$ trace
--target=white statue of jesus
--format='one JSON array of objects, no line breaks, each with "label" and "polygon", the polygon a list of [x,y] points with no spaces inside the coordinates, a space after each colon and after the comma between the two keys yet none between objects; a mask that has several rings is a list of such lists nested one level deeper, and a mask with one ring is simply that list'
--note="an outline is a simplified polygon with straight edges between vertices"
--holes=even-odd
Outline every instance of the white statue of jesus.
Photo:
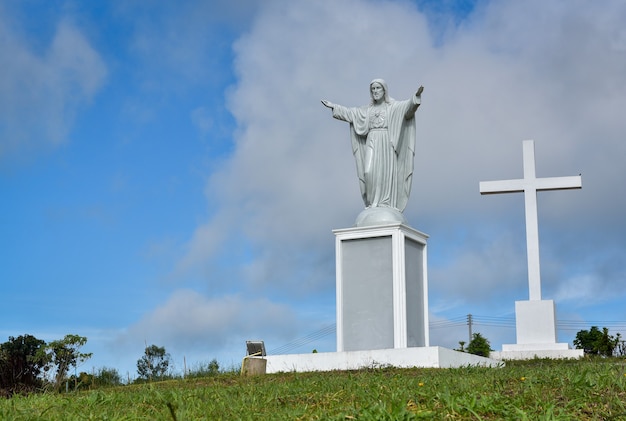
[{"label": "white statue of jesus", "polygon": [[371,103],[362,107],[347,107],[322,100],[323,105],[332,109],[334,118],[349,122],[353,150],[362,197],[366,208],[386,207],[402,212],[406,206],[410,193],[412,180],[416,132],[414,115],[421,102],[422,87],[409,99],[402,101],[396,101],[389,96],[386,82],[381,79],[374,79],[370,84]]}]

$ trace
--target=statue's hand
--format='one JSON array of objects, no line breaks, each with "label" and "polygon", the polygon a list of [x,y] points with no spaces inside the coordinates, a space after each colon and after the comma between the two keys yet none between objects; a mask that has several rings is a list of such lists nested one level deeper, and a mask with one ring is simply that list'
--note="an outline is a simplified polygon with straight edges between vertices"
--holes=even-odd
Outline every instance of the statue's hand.
[{"label": "statue's hand", "polygon": [[330,101],[326,100],[321,100],[322,104],[327,107],[333,109],[334,109],[334,103],[333,105]]},{"label": "statue's hand", "polygon": [[423,85],[422,87],[421,85],[416,93],[416,96],[420,97],[424,89]]}]

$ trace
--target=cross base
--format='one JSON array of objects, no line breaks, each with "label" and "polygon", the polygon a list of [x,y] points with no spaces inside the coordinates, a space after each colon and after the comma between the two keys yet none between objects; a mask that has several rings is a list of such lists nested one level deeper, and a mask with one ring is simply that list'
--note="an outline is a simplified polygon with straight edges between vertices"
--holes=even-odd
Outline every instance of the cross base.
[{"label": "cross base", "polygon": [[515,301],[516,321],[516,336],[518,345],[529,344],[553,344],[557,343],[555,304],[553,300],[530,300],[526,301]]},{"label": "cross base", "polygon": [[530,300],[526,301],[516,301],[515,305],[516,311],[516,328],[517,344],[502,344],[502,352],[494,352],[490,353],[490,358],[515,360],[539,358],[550,358],[554,359],[571,358],[579,358],[583,356],[583,350],[572,350],[568,343],[557,343],[555,304],[553,300]]}]

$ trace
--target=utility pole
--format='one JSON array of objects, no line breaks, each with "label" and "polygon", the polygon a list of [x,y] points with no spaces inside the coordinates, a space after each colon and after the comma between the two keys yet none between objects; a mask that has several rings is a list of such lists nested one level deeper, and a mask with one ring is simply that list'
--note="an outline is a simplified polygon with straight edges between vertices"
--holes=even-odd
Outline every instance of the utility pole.
[{"label": "utility pole", "polygon": [[472,316],[473,315],[469,314],[467,316],[467,322],[469,329],[469,340],[468,345],[472,340]]}]

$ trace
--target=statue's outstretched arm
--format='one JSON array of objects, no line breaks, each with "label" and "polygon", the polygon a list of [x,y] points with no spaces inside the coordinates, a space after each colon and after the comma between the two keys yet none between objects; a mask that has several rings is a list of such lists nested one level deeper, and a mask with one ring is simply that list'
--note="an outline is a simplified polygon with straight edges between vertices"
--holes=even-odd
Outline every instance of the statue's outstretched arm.
[{"label": "statue's outstretched arm", "polygon": [[421,95],[424,89],[421,85],[417,91],[416,91],[415,95],[412,99],[412,103],[405,113],[405,119],[409,119],[413,118],[415,113],[417,109],[421,103]]},{"label": "statue's outstretched arm", "polygon": [[327,100],[321,100],[322,104],[328,108],[333,109],[334,109],[335,104],[334,104]]}]

